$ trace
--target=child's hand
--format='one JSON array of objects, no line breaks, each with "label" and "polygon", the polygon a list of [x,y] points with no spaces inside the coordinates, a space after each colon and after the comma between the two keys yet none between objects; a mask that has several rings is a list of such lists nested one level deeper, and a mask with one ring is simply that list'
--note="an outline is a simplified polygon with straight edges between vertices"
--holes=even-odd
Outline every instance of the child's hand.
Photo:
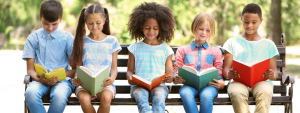
[{"label": "child's hand", "polygon": [[42,74],[38,81],[39,82],[43,84],[48,86],[52,86],[56,84],[58,79],[58,77],[54,77],[47,79],[44,77],[44,73],[43,76]]},{"label": "child's hand", "polygon": [[183,80],[181,76],[175,76],[174,79],[174,84],[180,84],[185,83],[185,82],[184,78]]},{"label": "child's hand", "polygon": [[110,77],[106,78],[103,82],[105,82],[101,85],[104,86],[109,86],[113,84],[114,83],[114,79]]},{"label": "child's hand", "polygon": [[228,77],[229,79],[233,79],[240,78],[240,76],[235,70],[231,69],[230,69],[228,73]]},{"label": "child's hand", "polygon": [[272,69],[268,69],[270,70],[266,71],[264,75],[262,75],[262,78],[270,79],[273,80],[275,76],[275,74],[273,70]]},{"label": "child's hand", "polygon": [[127,78],[129,86],[130,85],[139,85],[134,81],[132,80],[131,76]]},{"label": "child's hand", "polygon": [[172,75],[168,75],[165,79],[164,78],[162,82],[167,83],[171,83],[173,80],[173,76]]},{"label": "child's hand", "polygon": [[217,83],[211,82],[210,81],[208,85],[215,87],[217,90],[222,89],[224,88],[224,84],[225,84],[223,79],[218,80],[212,79]]},{"label": "child's hand", "polygon": [[75,87],[79,86],[82,86],[83,84],[78,78],[74,78],[73,81],[73,86],[77,86]]}]

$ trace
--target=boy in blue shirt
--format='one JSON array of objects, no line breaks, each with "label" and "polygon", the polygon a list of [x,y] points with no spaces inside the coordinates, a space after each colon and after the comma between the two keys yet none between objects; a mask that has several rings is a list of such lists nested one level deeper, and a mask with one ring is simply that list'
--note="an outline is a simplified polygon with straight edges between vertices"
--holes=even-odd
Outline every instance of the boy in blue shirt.
[{"label": "boy in blue shirt", "polygon": [[276,46],[273,41],[260,37],[257,31],[260,25],[263,20],[262,17],[261,8],[256,4],[251,3],[245,6],[242,12],[241,20],[243,24],[243,27],[245,31],[243,35],[236,37],[228,39],[225,43],[223,47],[226,51],[225,52],[223,70],[223,76],[228,79],[240,78],[240,75],[236,71],[232,69],[232,60],[237,60],[249,64],[258,63],[256,62],[262,61],[266,59],[270,59],[270,70],[266,71],[264,75],[258,77],[269,79],[266,81],[262,81],[255,84],[250,88],[240,82],[234,81],[229,84],[227,91],[232,103],[235,113],[250,113],[248,102],[249,92],[252,93],[256,103],[255,113],[269,113],[270,105],[272,101],[273,91],[273,85],[271,80],[277,80],[278,74],[276,64],[276,58],[279,54]]},{"label": "boy in blue shirt", "polygon": [[[27,74],[30,75],[33,81],[29,83],[25,92],[26,103],[27,103],[29,110],[33,113],[46,113],[43,103],[41,98],[45,95],[50,95],[50,104],[49,108],[48,113],[62,113],[68,100],[68,98],[71,94],[73,89],[76,88],[72,84],[72,79],[74,75],[75,71],[70,69],[69,63],[69,59],[72,52],[72,48],[74,37],[69,33],[65,31],[57,29],[62,18],[63,14],[63,8],[60,2],[55,0],[46,0],[41,3],[40,9],[40,13],[39,17],[43,28],[37,30],[30,34],[27,38],[24,48],[23,52],[22,59],[26,60],[27,64]],[[57,77],[53,77],[47,80],[44,76],[38,77],[34,68],[34,64],[38,64],[38,63],[45,67],[49,71],[56,69],[60,67],[65,68],[66,72],[66,80],[57,81],[58,79]]]}]

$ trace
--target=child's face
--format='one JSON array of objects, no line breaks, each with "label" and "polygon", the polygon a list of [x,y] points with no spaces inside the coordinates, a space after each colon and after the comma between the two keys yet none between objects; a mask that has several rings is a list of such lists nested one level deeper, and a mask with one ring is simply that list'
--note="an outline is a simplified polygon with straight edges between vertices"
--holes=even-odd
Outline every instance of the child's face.
[{"label": "child's face", "polygon": [[151,18],[149,19],[147,19],[142,27],[142,30],[144,34],[146,39],[149,40],[151,40],[156,39],[159,33],[159,25],[157,21],[155,19]]},{"label": "child's face", "polygon": [[42,22],[42,26],[46,32],[51,33],[57,29],[59,25],[60,21],[61,23],[61,18],[60,18],[57,20],[53,22],[49,22],[42,17],[40,17],[40,21]]},{"label": "child's face", "polygon": [[206,42],[206,41],[210,36],[211,35],[209,23],[210,22],[206,21],[204,23],[200,25],[196,32],[195,37],[197,39],[194,39],[202,42]]},{"label": "child's face", "polygon": [[259,14],[249,13],[245,13],[241,18],[241,19],[243,23],[243,27],[245,31],[246,34],[252,34],[257,33],[257,31],[263,19],[262,19],[257,15]]},{"label": "child's face", "polygon": [[89,14],[86,19],[86,23],[87,27],[92,34],[98,34],[102,32],[103,26],[105,23],[105,18],[102,17],[100,13],[95,13],[93,14]]}]

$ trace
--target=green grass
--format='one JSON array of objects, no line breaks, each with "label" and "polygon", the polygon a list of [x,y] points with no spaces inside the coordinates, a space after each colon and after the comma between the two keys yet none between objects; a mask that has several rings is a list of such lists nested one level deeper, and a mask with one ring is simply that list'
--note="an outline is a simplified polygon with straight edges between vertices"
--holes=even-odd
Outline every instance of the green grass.
[{"label": "green grass", "polygon": [[300,55],[296,54],[292,54],[288,53],[286,55],[286,59],[300,59]]},{"label": "green grass", "polygon": [[288,75],[293,76],[296,78],[300,78],[300,65],[291,64],[287,64],[286,66],[288,70]]}]

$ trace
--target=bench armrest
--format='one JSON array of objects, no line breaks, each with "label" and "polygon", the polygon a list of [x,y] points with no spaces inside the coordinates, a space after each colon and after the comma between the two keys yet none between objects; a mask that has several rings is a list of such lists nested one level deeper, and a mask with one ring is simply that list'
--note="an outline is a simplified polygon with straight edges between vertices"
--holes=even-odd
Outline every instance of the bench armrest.
[{"label": "bench armrest", "polygon": [[287,69],[288,68],[284,67],[282,69],[282,83],[286,86],[290,85],[289,84],[289,83],[294,84],[295,82],[294,76],[288,76],[287,73]]},{"label": "bench armrest", "polygon": [[31,80],[31,76],[29,75],[25,75],[24,80],[24,84],[29,84],[29,82],[33,81]]},{"label": "bench armrest", "polygon": [[286,86],[290,85],[289,84],[289,83],[294,84],[295,83],[295,79],[294,76],[287,76],[285,80],[282,80],[283,84]]}]

